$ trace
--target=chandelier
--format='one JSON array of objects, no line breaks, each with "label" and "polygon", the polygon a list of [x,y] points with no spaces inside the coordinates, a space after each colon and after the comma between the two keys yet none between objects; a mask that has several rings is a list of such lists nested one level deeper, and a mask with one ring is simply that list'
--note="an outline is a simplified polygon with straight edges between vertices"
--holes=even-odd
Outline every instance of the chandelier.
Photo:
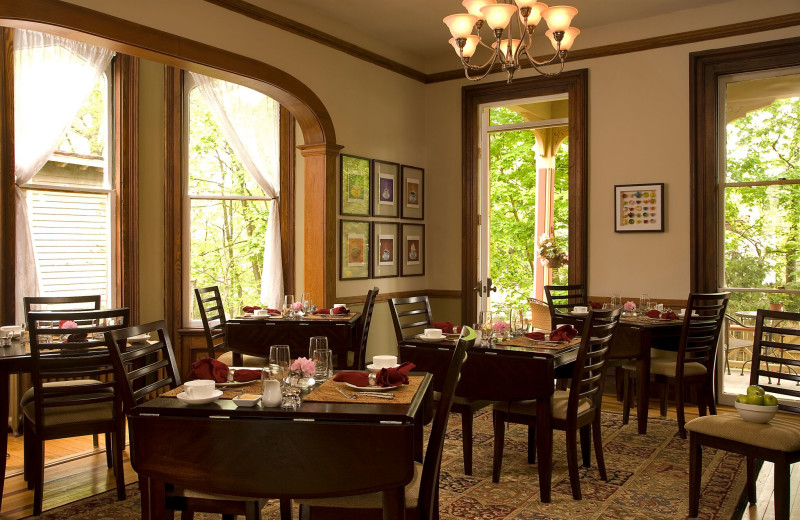
[{"label": "chandelier", "polygon": [[[445,17],[443,21],[448,27],[453,37],[449,41],[461,60],[467,79],[477,81],[485,78],[498,61],[508,76],[507,82],[511,83],[514,73],[524,65],[523,55],[536,71],[545,76],[556,76],[563,70],[567,52],[581,31],[569,25],[578,11],[575,7],[559,6],[550,7],[534,0],[509,0],[505,3],[497,0],[463,0],[462,3],[468,12]],[[550,40],[555,50],[553,57],[545,61],[537,61],[532,55],[532,41],[534,32],[541,19],[545,20],[549,29],[545,34]],[[488,49],[492,54],[483,65],[474,66],[470,62],[479,45]],[[493,35],[489,46],[481,40],[480,31],[487,24]],[[556,72],[547,73],[539,68],[560,62],[560,69]],[[469,72],[476,72],[472,77]]]}]

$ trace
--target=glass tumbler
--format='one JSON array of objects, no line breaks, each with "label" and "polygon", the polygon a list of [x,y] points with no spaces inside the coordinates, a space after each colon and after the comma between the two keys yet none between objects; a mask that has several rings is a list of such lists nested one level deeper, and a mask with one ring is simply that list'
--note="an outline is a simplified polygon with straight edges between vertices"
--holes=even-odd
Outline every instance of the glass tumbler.
[{"label": "glass tumbler", "polygon": [[290,362],[290,350],[288,345],[275,345],[270,347],[269,362],[271,367],[274,365],[280,369],[281,377],[284,381],[288,377]]},{"label": "glass tumbler", "polygon": [[314,379],[316,384],[321,384],[331,377],[332,371],[332,352],[328,349],[315,349],[312,359],[315,366],[315,374]]},{"label": "glass tumbler", "polygon": [[328,338],[324,336],[312,336],[309,341],[309,352],[308,359],[313,360],[315,351],[321,349],[325,350],[329,349]]}]

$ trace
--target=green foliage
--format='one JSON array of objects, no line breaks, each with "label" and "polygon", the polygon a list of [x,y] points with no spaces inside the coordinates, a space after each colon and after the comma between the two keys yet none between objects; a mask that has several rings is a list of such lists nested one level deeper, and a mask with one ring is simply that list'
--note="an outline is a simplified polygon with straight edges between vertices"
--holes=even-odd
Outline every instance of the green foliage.
[{"label": "green foliage", "polygon": [[60,151],[103,157],[105,153],[107,138],[107,112],[106,96],[109,89],[107,85],[108,77],[102,73],[97,83],[81,107],[58,147]]}]

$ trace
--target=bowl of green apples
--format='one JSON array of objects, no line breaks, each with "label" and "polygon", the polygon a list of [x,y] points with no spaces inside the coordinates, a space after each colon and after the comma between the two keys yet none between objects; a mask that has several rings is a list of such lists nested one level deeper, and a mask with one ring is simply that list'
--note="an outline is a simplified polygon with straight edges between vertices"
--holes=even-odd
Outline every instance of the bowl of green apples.
[{"label": "bowl of green apples", "polygon": [[778,402],[776,397],[770,394],[766,394],[763,388],[757,385],[751,385],[746,389],[747,393],[738,395],[736,399],[735,406],[742,419],[748,422],[763,423],[769,422],[775,415],[778,409]]}]

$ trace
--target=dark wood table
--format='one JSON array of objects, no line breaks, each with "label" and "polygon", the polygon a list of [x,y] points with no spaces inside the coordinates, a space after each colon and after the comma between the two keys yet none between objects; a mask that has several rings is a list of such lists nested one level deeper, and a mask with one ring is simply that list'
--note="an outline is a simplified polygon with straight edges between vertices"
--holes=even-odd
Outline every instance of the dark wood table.
[{"label": "dark wood table", "polygon": [[[32,366],[29,344],[25,344],[15,339],[10,347],[0,347],[0,389],[4,389],[6,394],[0,398],[0,416],[5,424],[9,415],[9,399],[11,394],[10,383],[10,374],[30,373]],[[4,487],[4,483],[7,461],[7,449],[8,435],[7,426],[0,439],[0,457],[3,460],[0,463],[3,479],[0,483],[0,507],[2,504],[2,499]]]},{"label": "dark wood table", "polygon": [[[502,401],[537,400],[537,445],[540,498],[542,502],[550,502],[551,496],[552,461],[552,398],[555,388],[555,378],[570,377],[578,349],[577,345],[565,350],[539,349],[495,344],[491,347],[477,347],[470,351],[462,369],[456,395],[475,400]],[[433,343],[416,340],[405,340],[398,345],[398,354],[401,361],[410,361],[416,364],[416,369],[433,373],[434,381],[442,381],[455,343],[449,340]]]},{"label": "dark wood table", "polygon": [[309,339],[314,336],[327,336],[329,347],[336,358],[336,369],[344,369],[353,366],[360,338],[357,333],[361,313],[352,313],[344,316],[331,315],[313,316],[298,318],[252,318],[248,319],[236,318],[227,321],[227,341],[230,348],[241,353],[265,357],[269,356],[269,346],[280,344],[290,345],[291,358],[308,357]]},{"label": "dark wood table", "polygon": [[421,452],[421,425],[432,418],[432,395],[431,376],[426,374],[410,404],[378,404],[305,402],[295,411],[263,407],[239,408],[230,400],[218,400],[210,404],[189,406],[173,398],[157,398],[134,408],[129,415],[131,438],[131,464],[143,481],[148,499],[142,501],[142,517],[153,520],[165,518],[163,495],[165,482],[203,492],[238,496],[276,498],[302,498],[351,495],[383,491],[384,518],[404,518],[405,504],[404,486],[413,478],[415,454]]}]

